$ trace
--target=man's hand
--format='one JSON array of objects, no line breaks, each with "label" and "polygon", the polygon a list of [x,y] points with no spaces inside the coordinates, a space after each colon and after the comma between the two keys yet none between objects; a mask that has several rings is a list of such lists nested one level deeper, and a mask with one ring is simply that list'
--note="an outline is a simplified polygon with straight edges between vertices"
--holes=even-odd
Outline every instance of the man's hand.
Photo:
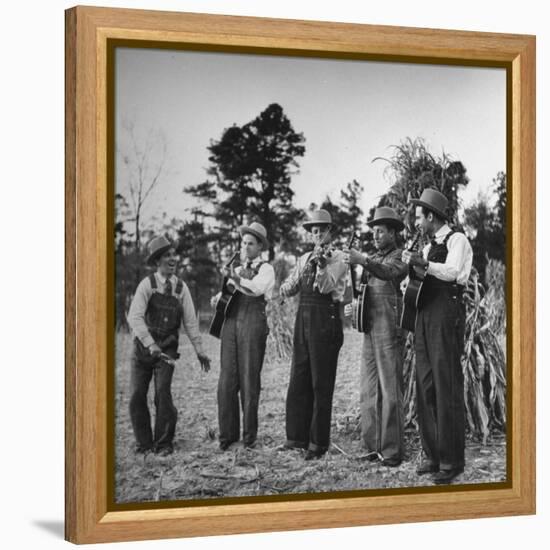
[{"label": "man's hand", "polygon": [[149,353],[152,355],[150,356],[157,358],[161,356],[162,351],[161,349],[155,342],[148,347]]},{"label": "man's hand", "polygon": [[197,357],[200,363],[201,370],[205,372],[209,372],[211,363],[210,359],[206,354],[202,353],[197,353]]},{"label": "man's hand", "polygon": [[405,249],[402,253],[402,261],[407,264],[411,266],[417,266],[423,268],[427,268],[428,262],[417,252],[412,252]]},{"label": "man's hand", "polygon": [[233,280],[236,285],[239,285],[240,283],[240,277],[236,272],[234,267],[233,264],[230,268],[230,272],[229,277]]},{"label": "man's hand", "polygon": [[365,256],[357,250],[353,248],[349,249],[350,248],[343,248],[344,257],[343,259],[344,263],[351,264],[356,264],[363,265],[365,262]]}]

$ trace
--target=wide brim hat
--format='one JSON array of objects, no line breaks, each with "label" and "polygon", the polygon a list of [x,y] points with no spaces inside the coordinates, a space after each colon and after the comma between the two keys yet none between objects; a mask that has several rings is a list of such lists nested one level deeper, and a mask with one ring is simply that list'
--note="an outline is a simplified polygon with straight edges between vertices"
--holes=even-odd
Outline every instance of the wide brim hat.
[{"label": "wide brim hat", "polygon": [[376,209],[372,220],[368,221],[367,224],[369,227],[373,227],[377,225],[387,225],[394,228],[398,231],[402,231],[406,227],[393,208],[384,206]]},{"label": "wide brim hat", "polygon": [[163,254],[168,250],[174,246],[166,237],[162,236],[152,238],[149,242],[147,246],[149,254],[146,260],[146,263],[151,266],[153,266],[156,260]]},{"label": "wide brim hat", "polygon": [[331,215],[328,211],[323,209],[319,209],[311,212],[308,220],[302,223],[302,226],[308,231],[310,231],[310,228],[315,225],[327,225],[331,227],[333,226]]},{"label": "wide brim hat", "polygon": [[254,236],[260,240],[266,249],[269,245],[267,238],[267,232],[264,226],[258,222],[254,222],[249,225],[243,225],[238,228],[240,234],[243,236],[246,234],[250,234]]},{"label": "wide brim hat", "polygon": [[434,212],[446,220],[448,219],[447,209],[448,205],[448,199],[438,190],[432,188],[428,188],[423,190],[421,197],[418,199],[412,199],[411,201],[413,204],[425,207]]}]

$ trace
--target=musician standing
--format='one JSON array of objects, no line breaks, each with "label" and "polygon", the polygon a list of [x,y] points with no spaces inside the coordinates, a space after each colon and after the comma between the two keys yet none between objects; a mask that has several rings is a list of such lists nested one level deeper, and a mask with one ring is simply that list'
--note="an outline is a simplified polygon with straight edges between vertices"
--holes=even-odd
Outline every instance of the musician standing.
[{"label": "musician standing", "polygon": [[224,274],[230,278],[228,284],[235,288],[229,313],[224,322],[221,334],[221,362],[217,396],[218,400],[219,444],[221,450],[225,450],[240,438],[240,424],[239,397],[243,415],[243,440],[245,447],[252,448],[256,443],[258,424],[258,409],[261,385],[260,376],[264,358],[268,328],[266,316],[266,303],[271,297],[275,279],[273,267],[261,259],[262,250],[268,247],[266,227],[255,222],[247,226],[242,226],[238,229],[242,237],[241,248],[246,261],[243,266],[226,268]]},{"label": "musician standing", "polygon": [[[174,366],[173,360],[179,357],[178,346],[180,324],[184,326],[194,348],[202,370],[209,372],[210,360],[203,350],[199,328],[191,296],[187,285],[175,275],[178,259],[173,244],[163,236],[157,236],[149,242],[147,264],[157,269],[141,281],[132,300],[127,317],[128,323],[134,334],[133,351],[131,361],[131,379],[130,414],[133,429],[137,443],[136,453],[145,453],[152,451],[161,456],[172,455],[177,416],[177,410],[173,403],[171,389]],[[148,389],[152,378],[154,378],[154,399],[156,415],[153,433],[147,399]]]},{"label": "musician standing", "polygon": [[425,189],[420,198],[412,201],[416,206],[416,225],[421,233],[430,237],[431,241],[424,249],[422,254],[405,250],[401,256],[405,263],[425,269],[426,274],[419,300],[415,329],[417,411],[422,447],[426,457],[417,470],[418,475],[433,473],[435,484],[447,484],[464,471],[465,428],[464,403],[464,383],[461,360],[464,344],[465,311],[462,299],[462,293],[470,274],[473,254],[469,241],[463,233],[453,231],[446,223],[447,198],[436,189]]},{"label": "musician standing", "polygon": [[329,251],[332,223],[330,214],[325,209],[312,212],[310,220],[303,223],[303,227],[310,233],[315,246],[314,251],[301,256],[289,278],[281,285],[280,294],[285,297],[300,293],[300,297],[294,331],[293,353],[286,405],[286,448],[307,449],[305,460],[317,459],[325,454],[329,446],[332,403],[338,356],[343,340],[342,322],[338,311],[344,295],[347,267],[343,261],[343,253],[338,250]]},{"label": "musician standing", "polygon": [[367,256],[354,249],[344,250],[344,260],[348,263],[362,265],[364,269],[362,282],[367,285],[366,299],[367,325],[363,340],[360,385],[361,429],[362,442],[368,453],[368,459],[374,461],[380,459],[385,466],[395,467],[401,463],[403,456],[403,358],[404,336],[399,324],[402,306],[400,283],[407,275],[408,266],[401,261],[401,251],[397,246],[397,234],[404,229],[404,225],[393,208],[381,207],[376,209],[373,219],[366,224],[373,229],[374,243],[377,250],[373,256]]}]

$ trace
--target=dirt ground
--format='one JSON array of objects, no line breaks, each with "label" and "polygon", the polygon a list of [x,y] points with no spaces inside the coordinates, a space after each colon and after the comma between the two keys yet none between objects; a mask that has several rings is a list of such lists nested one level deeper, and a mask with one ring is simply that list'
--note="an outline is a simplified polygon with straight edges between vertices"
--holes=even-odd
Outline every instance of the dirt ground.
[{"label": "dirt ground", "polygon": [[[219,340],[205,334],[202,339],[212,360],[212,369],[208,374],[201,371],[190,342],[184,336],[173,382],[173,394],[179,417],[176,433],[174,454],[163,458],[150,454],[144,456],[134,454],[135,444],[128,413],[131,336],[120,332],[116,339],[116,467],[115,498],[118,503],[328,492],[432,485],[429,476],[420,477],[414,473],[420,457],[418,436],[414,428],[406,431],[406,458],[398,468],[391,468],[367,461],[360,445],[358,417],[360,334],[351,330],[345,332],[345,340],[340,355],[334,398],[330,450],[322,459],[305,462],[302,451],[285,451],[280,448],[285,440],[284,426],[285,400],[290,364],[288,360],[277,360],[270,340],[262,374],[262,392],[260,402],[258,444],[255,449],[246,449],[238,442],[225,452],[218,450],[216,390],[219,371]],[[506,480],[506,443],[504,434],[495,434],[485,446],[471,438],[467,440],[465,472],[454,480],[455,484],[498,482]],[[150,392],[150,408],[154,410]]]}]

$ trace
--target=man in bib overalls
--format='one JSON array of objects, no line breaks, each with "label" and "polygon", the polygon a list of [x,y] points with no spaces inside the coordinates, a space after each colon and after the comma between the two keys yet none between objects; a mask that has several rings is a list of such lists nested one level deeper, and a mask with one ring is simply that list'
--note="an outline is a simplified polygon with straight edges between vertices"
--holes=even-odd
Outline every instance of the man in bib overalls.
[{"label": "man in bib overalls", "polygon": [[233,443],[240,439],[240,407],[243,415],[243,442],[245,447],[252,448],[256,445],[258,426],[258,410],[261,386],[261,372],[265,353],[268,330],[266,315],[266,303],[271,297],[275,279],[273,267],[261,258],[262,251],[268,248],[266,227],[254,221],[248,226],[242,226],[238,229],[242,237],[241,248],[244,261],[242,266],[235,268],[226,268],[225,274],[229,279],[228,284],[235,289],[228,314],[224,322],[221,333],[221,361],[217,395],[218,399],[219,435],[220,450],[226,450]]},{"label": "man in bib overalls", "polygon": [[394,209],[388,207],[381,207],[376,209],[373,219],[367,223],[373,230],[376,253],[369,257],[353,249],[345,250],[345,261],[364,266],[364,281],[367,285],[366,306],[368,324],[363,340],[360,389],[362,443],[368,452],[370,460],[381,460],[383,465],[392,467],[399,466],[403,457],[403,365],[404,335],[399,325],[402,305],[401,282],[408,274],[408,266],[401,261],[401,252],[396,243],[397,233],[405,228]]},{"label": "man in bib overalls", "polygon": [[[171,389],[175,360],[179,357],[178,348],[180,326],[183,325],[194,347],[202,369],[207,372],[210,367],[210,360],[203,350],[195,311],[189,289],[183,281],[175,276],[177,257],[174,247],[163,235],[151,240],[148,246],[149,252],[147,264],[157,269],[141,281],[132,300],[127,319],[134,336],[134,343],[131,367],[131,382],[130,415],[137,443],[136,452],[141,453],[152,451],[162,456],[173,453],[173,441],[177,418],[177,410],[173,403]],[[154,382],[155,423],[153,432],[147,400],[148,388],[153,377]]]},{"label": "man in bib overalls", "polygon": [[329,212],[322,209],[313,212],[303,226],[311,235],[315,246],[313,251],[300,257],[294,270],[280,288],[280,294],[284,297],[300,294],[294,332],[293,353],[286,405],[286,448],[307,449],[305,460],[317,459],[324,455],[329,448],[332,405],[339,351],[343,342],[343,333],[340,306],[343,300],[346,283],[347,266],[343,261],[343,252],[330,248],[332,221]]}]

